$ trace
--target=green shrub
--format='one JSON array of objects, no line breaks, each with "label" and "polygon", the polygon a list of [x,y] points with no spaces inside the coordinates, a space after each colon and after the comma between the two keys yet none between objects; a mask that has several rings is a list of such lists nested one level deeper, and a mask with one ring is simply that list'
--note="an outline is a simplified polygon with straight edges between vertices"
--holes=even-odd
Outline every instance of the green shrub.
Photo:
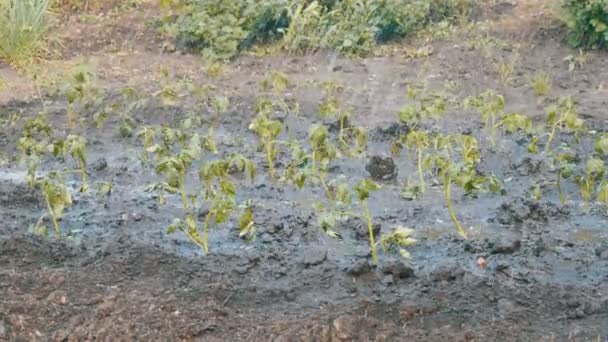
[{"label": "green shrub", "polygon": [[25,63],[46,47],[43,39],[49,28],[49,0],[0,0],[0,57],[13,64],[21,64]]},{"label": "green shrub", "polygon": [[564,0],[563,6],[565,21],[570,31],[567,38],[569,44],[574,47],[601,48],[606,48],[608,41],[608,0]]}]

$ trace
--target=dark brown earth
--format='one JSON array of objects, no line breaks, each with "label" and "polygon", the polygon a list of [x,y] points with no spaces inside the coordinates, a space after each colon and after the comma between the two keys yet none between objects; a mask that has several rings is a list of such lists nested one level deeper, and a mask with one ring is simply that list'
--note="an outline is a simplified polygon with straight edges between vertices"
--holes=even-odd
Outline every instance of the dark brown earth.
[{"label": "dark brown earth", "polygon": [[[18,112],[23,116],[14,127],[4,126],[0,132],[0,227],[0,340],[14,341],[49,340],[357,341],[585,341],[605,341],[608,337],[608,234],[605,208],[595,204],[585,213],[574,183],[567,182],[568,203],[561,208],[555,187],[547,187],[540,202],[531,201],[527,192],[532,181],[554,181],[555,175],[541,158],[527,154],[523,143],[502,135],[495,149],[484,144],[481,121],[476,114],[454,107],[443,119],[426,124],[429,130],[455,133],[472,132],[482,140],[481,171],[509,180],[507,196],[484,194],[473,200],[454,193],[456,209],[471,239],[458,239],[444,205],[440,186],[434,186],[421,198],[410,202],[398,196],[406,178],[415,178],[415,166],[405,152],[393,159],[398,171],[397,180],[386,180],[370,202],[374,220],[385,233],[398,224],[415,229],[416,244],[408,249],[413,255],[409,262],[381,253],[379,266],[373,266],[361,222],[351,220],[339,227],[342,240],[329,239],[318,227],[310,202],[323,195],[317,190],[298,191],[267,179],[263,155],[256,151],[256,138],[248,129],[261,80],[270,70],[282,70],[290,79],[289,98],[301,104],[302,116],[283,118],[295,137],[304,140],[322,94],[311,81],[337,79],[347,86],[340,99],[354,108],[354,123],[366,125],[371,137],[365,157],[339,161],[332,165],[330,177],[347,176],[350,183],[369,176],[366,165],[375,156],[390,157],[390,142],[405,129],[397,123],[396,113],[405,102],[406,85],[426,80],[428,93],[440,91],[457,100],[490,89],[505,95],[508,112],[519,111],[542,123],[545,105],[571,94],[591,130],[608,132],[608,68],[606,52],[587,52],[583,63],[570,72],[565,57],[580,55],[562,43],[563,30],[531,0],[493,7],[488,23],[480,21],[471,29],[459,29],[447,38],[430,40],[423,37],[384,48],[381,56],[350,60],[326,52],[300,58],[281,54],[267,57],[241,56],[231,63],[225,76],[210,80],[201,69],[205,66],[198,56],[162,52],[162,40],[148,24],[157,12],[152,5],[105,15],[100,22],[92,24],[75,15],[65,24],[63,57],[40,64],[49,81],[41,85],[50,119],[58,130],[65,127],[66,101],[52,93],[54,75],[83,60],[95,66],[108,101],[116,99],[119,88],[131,84],[151,96],[159,87],[159,68],[167,67],[173,79],[186,77],[215,84],[231,98],[231,107],[216,135],[222,155],[238,151],[255,160],[261,172],[253,184],[241,182],[239,196],[255,200],[257,238],[249,243],[238,238],[234,221],[211,230],[211,254],[205,255],[182,235],[166,235],[166,227],[179,212],[179,200],[160,207],[151,194],[143,191],[147,184],[159,180],[152,170],[141,167],[137,159],[142,144],[136,139],[117,137],[118,118],[111,118],[101,132],[89,127],[82,131],[90,142],[88,171],[91,183],[112,182],[115,188],[109,199],[75,195],[75,205],[67,211],[60,225],[72,238],[56,241],[33,235],[31,229],[45,209],[38,193],[25,187],[24,168],[11,160],[23,121],[42,110],[35,88],[28,77],[2,65],[0,73],[7,85],[0,95],[0,114]],[[152,101],[134,114],[139,124],[176,122],[192,107],[187,98],[171,108]],[[553,92],[540,101],[529,87],[529,79],[540,69],[553,76]],[[508,86],[500,83],[496,63],[513,61],[514,71]],[[431,45],[433,53],[427,58],[408,58],[405,51]],[[593,138],[585,136],[577,148],[581,154],[592,150]],[[477,265],[480,257],[488,261],[486,269]],[[57,166],[47,161],[41,171]],[[572,141],[566,134],[557,140]],[[69,184],[77,189],[76,177]]]}]

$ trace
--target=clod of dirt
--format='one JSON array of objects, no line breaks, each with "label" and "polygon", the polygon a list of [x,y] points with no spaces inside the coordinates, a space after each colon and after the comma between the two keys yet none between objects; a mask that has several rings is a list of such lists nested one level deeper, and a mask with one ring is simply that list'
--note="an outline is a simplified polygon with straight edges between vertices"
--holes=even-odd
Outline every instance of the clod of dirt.
[{"label": "clod of dirt", "polygon": [[102,157],[92,164],[92,167],[95,171],[100,172],[104,170],[108,167],[108,163],[106,159]]},{"label": "clod of dirt", "polygon": [[430,277],[432,281],[452,281],[457,279],[463,276],[465,272],[463,268],[455,261],[448,261],[443,263],[436,266],[430,273]]},{"label": "clod of dirt", "polygon": [[[355,224],[355,231],[357,239],[364,240],[369,240],[369,234],[368,227],[366,223],[362,221],[357,221]],[[381,228],[381,223],[377,223],[372,225],[372,230],[375,237],[376,237],[380,236]]]},{"label": "clod of dirt", "polygon": [[598,250],[596,253],[599,259],[602,260],[608,260],[608,248],[607,248],[603,250]]},{"label": "clod of dirt", "polygon": [[362,259],[357,261],[356,261],[349,264],[344,270],[345,270],[347,274],[354,276],[359,276],[368,273],[371,269],[371,267],[368,260],[366,259]]},{"label": "clod of dirt", "polygon": [[306,249],[304,253],[303,260],[304,265],[309,266],[319,265],[325,261],[327,257],[327,248],[323,247],[311,247]]},{"label": "clod of dirt", "polygon": [[511,254],[518,250],[521,246],[521,240],[511,236],[501,236],[489,242],[489,247],[493,254]]},{"label": "clod of dirt", "polygon": [[396,259],[392,259],[385,262],[382,266],[382,272],[385,274],[390,274],[396,279],[400,279],[409,277],[414,275],[414,271],[413,268],[406,264],[401,260]]},{"label": "clod of dirt", "polygon": [[437,304],[433,303],[432,301],[421,298],[414,301],[408,301],[401,304],[399,308],[399,315],[402,322],[406,322],[420,316],[425,316],[430,315],[434,313],[438,310]]},{"label": "clod of dirt", "polygon": [[387,286],[392,285],[394,282],[394,278],[392,274],[388,274],[381,280],[381,284]]},{"label": "clod of dirt", "polygon": [[396,179],[398,175],[398,169],[396,165],[391,157],[384,157],[376,155],[371,157],[368,163],[365,168],[370,174],[373,180],[380,181],[391,181]]},{"label": "clod of dirt", "polygon": [[537,157],[533,157],[525,156],[521,160],[517,161],[512,164],[512,168],[516,170],[522,176],[528,176],[537,175],[547,171],[548,170],[548,166],[544,160]]},{"label": "clod of dirt", "polygon": [[545,211],[539,203],[525,199],[519,199],[511,203],[504,203],[500,206],[496,215],[496,221],[501,224],[508,225],[522,223],[527,220],[542,222],[547,222],[547,215]]}]

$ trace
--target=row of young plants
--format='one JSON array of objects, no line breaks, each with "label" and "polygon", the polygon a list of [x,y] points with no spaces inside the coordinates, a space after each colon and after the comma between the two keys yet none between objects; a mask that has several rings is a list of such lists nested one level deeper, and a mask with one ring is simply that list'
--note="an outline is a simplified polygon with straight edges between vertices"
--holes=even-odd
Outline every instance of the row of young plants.
[{"label": "row of young plants", "polygon": [[402,38],[422,28],[428,23],[465,17],[472,7],[473,2],[466,0],[435,0],[431,1],[393,0],[318,0],[312,1],[280,0],[247,1],[235,0],[171,0],[163,1],[165,12],[160,29],[175,38],[179,46],[203,51],[207,56],[228,58],[253,45],[278,41],[290,53],[304,53],[320,49],[330,48],[347,55],[361,55],[369,53],[376,44]]},{"label": "row of young plants", "polygon": [[[195,99],[193,109],[178,122],[139,127],[135,115],[142,109],[147,98],[129,86],[123,89],[117,102],[106,106],[103,92],[96,86],[94,71],[83,67],[74,69],[61,91],[68,102],[66,124],[68,133],[91,124],[101,130],[109,118],[118,123],[118,135],[124,138],[135,137],[142,143],[141,163],[158,175],[159,181],[149,185],[147,191],[154,192],[161,203],[176,200],[183,212],[167,228],[168,233],[182,232],[205,252],[209,252],[209,229],[229,221],[232,215],[238,213],[239,236],[249,240],[255,237],[255,200],[237,201],[239,188],[245,178],[254,181],[259,165],[242,154],[227,154],[218,150],[214,134],[229,106],[228,98],[209,85],[198,85],[190,81],[171,82],[166,80],[160,82],[160,89],[152,94],[153,100],[170,107],[186,97]],[[565,205],[567,197],[563,190],[563,182],[572,178],[579,188],[585,204],[595,200],[608,205],[608,182],[605,177],[604,160],[608,152],[608,133],[596,136],[594,155],[585,158],[577,149],[580,139],[591,137],[571,98],[563,98],[547,109],[547,121],[541,125],[535,125],[530,118],[520,113],[505,113],[505,98],[491,91],[467,98],[461,103],[438,94],[426,94],[419,88],[409,87],[407,93],[410,103],[399,112],[399,119],[409,132],[392,142],[391,150],[395,155],[406,149],[416,163],[417,181],[407,179],[403,193],[404,198],[412,200],[425,195],[430,184],[440,184],[446,203],[446,209],[458,233],[466,239],[466,231],[460,221],[453,200],[454,187],[460,188],[466,198],[474,198],[482,192],[504,194],[507,188],[495,175],[479,172],[481,153],[478,137],[468,134],[444,134],[424,129],[429,121],[438,119],[457,107],[479,111],[486,132],[479,139],[499,149],[505,139],[526,139],[528,153],[540,155],[553,170],[561,204]],[[305,141],[293,138],[276,114],[286,115],[300,121],[299,107],[285,96],[290,82],[283,73],[274,70],[264,80],[249,129],[258,137],[259,151],[264,157],[268,181],[321,194],[312,207],[318,218],[318,226],[331,237],[340,238],[340,227],[354,217],[366,223],[374,263],[378,261],[377,245],[409,257],[406,247],[414,243],[411,230],[400,226],[380,237],[374,236],[374,218],[367,201],[381,186],[367,178],[353,184],[342,178],[332,178],[328,168],[342,158],[362,158],[367,150],[367,131],[351,123],[353,110],[339,100],[343,87],[339,82],[327,81],[319,84],[323,95],[317,111],[317,123],[310,126]],[[83,136],[72,133],[62,134],[52,128],[45,114],[41,114],[25,123],[22,137],[18,143],[22,161],[27,165],[27,184],[40,190],[49,211],[36,223],[36,231],[46,231],[43,217],[50,216],[56,235],[60,237],[59,218],[71,202],[71,194],[64,181],[66,175],[79,174],[81,194],[88,192],[86,148],[88,143]],[[62,162],[72,159],[78,170],[64,168],[43,173],[38,171],[39,165],[48,158]],[[100,182],[97,189],[100,196],[108,195],[112,189],[111,183]],[[540,201],[541,189],[537,183],[530,192]],[[201,229],[197,219],[202,212],[204,219]],[[281,168],[277,170],[277,158],[282,158]]]}]

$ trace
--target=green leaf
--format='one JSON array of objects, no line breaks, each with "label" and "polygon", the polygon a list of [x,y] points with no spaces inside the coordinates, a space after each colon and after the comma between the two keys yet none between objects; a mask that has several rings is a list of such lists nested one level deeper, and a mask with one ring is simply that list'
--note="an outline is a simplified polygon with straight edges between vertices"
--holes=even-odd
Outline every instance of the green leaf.
[{"label": "green leaf", "polygon": [[366,179],[361,181],[356,185],[354,190],[357,194],[358,199],[361,201],[367,200],[369,197],[371,192],[381,189],[381,187],[376,183],[368,179]]},{"label": "green leaf", "polygon": [[239,219],[239,237],[243,237],[250,241],[255,238],[255,225],[253,213],[251,207],[246,207]]}]

